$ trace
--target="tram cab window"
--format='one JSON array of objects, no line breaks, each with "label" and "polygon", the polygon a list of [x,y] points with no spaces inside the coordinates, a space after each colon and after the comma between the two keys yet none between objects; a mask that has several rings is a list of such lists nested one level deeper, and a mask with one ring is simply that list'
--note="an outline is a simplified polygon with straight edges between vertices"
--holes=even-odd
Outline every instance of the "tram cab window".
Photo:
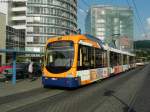
[{"label": "tram cab window", "polygon": [[72,67],[73,63],[74,55],[74,45],[72,41],[59,41],[61,42],[56,42],[48,44],[46,51],[46,68],[49,72],[54,73],[60,73],[64,72],[68,70]]}]

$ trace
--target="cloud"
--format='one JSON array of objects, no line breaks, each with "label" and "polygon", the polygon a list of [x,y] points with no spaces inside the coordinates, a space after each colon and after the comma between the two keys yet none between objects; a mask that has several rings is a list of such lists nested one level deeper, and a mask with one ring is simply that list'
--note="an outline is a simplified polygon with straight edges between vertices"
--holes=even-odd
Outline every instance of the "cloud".
[{"label": "cloud", "polygon": [[[146,19],[146,22],[145,22],[146,24],[145,24],[145,33],[143,33],[140,36],[139,40],[150,40],[150,17],[149,17]],[[146,33],[146,34],[145,34]]]},{"label": "cloud", "polygon": [[148,19],[147,17],[147,22],[150,26],[150,17]]},{"label": "cloud", "polygon": [[146,39],[150,40],[150,18],[149,16],[146,20],[146,34],[143,34],[142,37]]},{"label": "cloud", "polygon": [[150,17],[146,19],[148,20],[145,22],[147,22],[146,25],[147,23],[147,28],[150,32]]}]

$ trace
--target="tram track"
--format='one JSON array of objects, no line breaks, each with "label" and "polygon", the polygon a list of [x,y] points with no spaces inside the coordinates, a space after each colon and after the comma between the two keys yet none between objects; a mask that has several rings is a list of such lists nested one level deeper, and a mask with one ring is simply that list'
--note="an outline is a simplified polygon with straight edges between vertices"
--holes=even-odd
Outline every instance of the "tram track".
[{"label": "tram track", "polygon": [[26,105],[28,105],[39,101],[46,98],[51,96],[55,96],[56,94],[60,94],[64,91],[63,90],[55,89],[50,89],[50,88],[48,89],[42,88],[39,88],[29,91],[15,94],[2,97],[0,97],[0,112],[5,112],[10,111],[14,109],[22,107]]},{"label": "tram track", "polygon": [[28,98],[26,97],[34,96],[40,94],[41,94],[48,91],[48,89],[40,88],[39,88],[29,91],[19,93],[11,95],[0,97],[0,105],[3,104],[18,100],[19,99]]}]

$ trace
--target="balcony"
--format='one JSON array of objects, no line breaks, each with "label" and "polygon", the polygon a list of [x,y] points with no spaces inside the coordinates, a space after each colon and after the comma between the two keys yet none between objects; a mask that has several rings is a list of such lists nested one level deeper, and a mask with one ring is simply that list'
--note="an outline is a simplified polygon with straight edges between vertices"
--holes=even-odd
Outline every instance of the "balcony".
[{"label": "balcony", "polygon": [[11,20],[17,21],[22,20],[26,20],[26,16],[15,16],[11,18],[13,19]]},{"label": "balcony", "polygon": [[28,0],[13,0],[13,2],[26,2]]},{"label": "balcony", "polygon": [[12,27],[16,29],[26,29],[26,25],[24,24],[25,25],[21,24],[23,25],[13,25]]},{"label": "balcony", "polygon": [[13,12],[17,12],[20,11],[18,12],[22,11],[26,11],[27,8],[25,7],[16,7],[12,8],[12,10]]}]

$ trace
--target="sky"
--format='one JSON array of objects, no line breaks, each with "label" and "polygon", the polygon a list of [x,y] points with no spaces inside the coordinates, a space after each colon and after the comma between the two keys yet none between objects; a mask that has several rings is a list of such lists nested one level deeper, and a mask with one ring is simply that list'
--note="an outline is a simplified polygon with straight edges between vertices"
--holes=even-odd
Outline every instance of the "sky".
[{"label": "sky", "polygon": [[[81,28],[83,34],[84,32],[85,34],[85,27],[84,29],[85,23],[85,19],[87,12],[91,5],[98,5],[98,4],[102,5],[106,5],[121,6],[128,6],[128,5],[127,1],[129,1],[129,3],[132,8],[134,12],[134,40],[142,40],[147,39],[145,40],[149,39],[150,41],[150,0],[133,0],[135,1],[136,6],[138,11],[138,15],[137,16],[136,11],[132,1],[134,1],[132,0],[78,0],[78,27]],[[141,23],[139,20],[140,17]],[[144,28],[144,32],[143,30]],[[144,33],[145,32],[147,33]],[[145,36],[146,35],[148,36]]]}]

